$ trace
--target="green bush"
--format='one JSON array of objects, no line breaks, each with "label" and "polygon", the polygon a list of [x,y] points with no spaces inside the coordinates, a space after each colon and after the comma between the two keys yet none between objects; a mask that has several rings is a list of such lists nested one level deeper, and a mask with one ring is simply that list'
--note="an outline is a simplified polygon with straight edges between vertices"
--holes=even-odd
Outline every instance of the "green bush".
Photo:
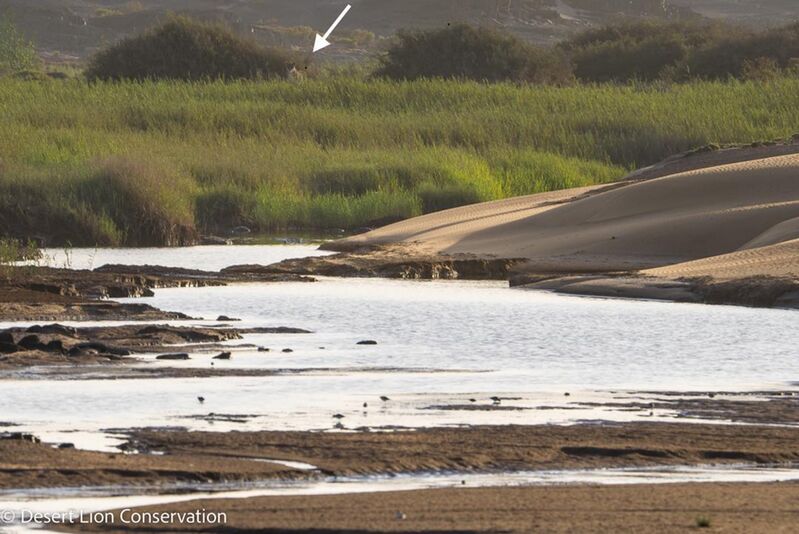
[{"label": "green bush", "polygon": [[166,245],[170,246],[190,244],[197,238],[193,211],[194,181],[176,171],[144,161],[117,157],[107,160],[85,180],[77,184],[76,197],[85,201],[124,232],[124,243],[134,246]]},{"label": "green bush", "polygon": [[15,266],[16,262],[37,262],[43,258],[41,250],[37,244],[31,241],[23,242],[16,239],[0,238],[0,279],[12,279],[26,276],[24,271]]},{"label": "green bush", "polygon": [[32,73],[41,69],[41,62],[32,43],[26,39],[22,35],[8,16],[0,16],[0,75],[22,72],[27,72]]},{"label": "green bush", "polygon": [[508,34],[484,28],[475,28],[462,23],[442,29],[419,31],[400,31],[395,42],[381,59],[381,66],[376,70],[377,75],[399,80],[413,80],[423,78],[448,78],[495,82],[502,81],[561,84],[569,83],[572,78],[570,66],[564,55],[556,50],[536,47]]},{"label": "green bush", "polygon": [[571,58],[576,79],[585,82],[619,82],[664,80],[683,81],[694,79],[724,79],[728,78],[768,80],[787,72],[795,75],[799,66],[799,22],[778,28],[770,28],[758,32],[718,22],[677,22],[637,21],[611,25],[586,31],[563,42],[558,47]]},{"label": "green bush", "polygon": [[717,23],[638,21],[611,25],[586,31],[567,40],[558,46],[571,57],[577,79],[584,82],[627,82],[635,80],[648,81],[674,76],[688,61],[695,51],[722,38],[730,29]]},{"label": "green bush", "polygon": [[692,56],[689,66],[695,75],[710,79],[721,79],[729,77],[762,79],[772,77],[781,70],[795,71],[796,64],[799,57],[799,23],[794,23],[783,27],[773,28],[754,33],[742,31],[734,32],[699,50]]},{"label": "green bush", "polygon": [[287,54],[277,50],[260,48],[256,43],[242,38],[222,26],[203,23],[183,17],[173,17],[162,25],[139,36],[128,38],[95,55],[92,59],[86,73],[89,79],[112,80],[132,79],[137,80],[161,79],[196,80],[221,79],[253,79],[277,77],[285,77],[294,60]]}]

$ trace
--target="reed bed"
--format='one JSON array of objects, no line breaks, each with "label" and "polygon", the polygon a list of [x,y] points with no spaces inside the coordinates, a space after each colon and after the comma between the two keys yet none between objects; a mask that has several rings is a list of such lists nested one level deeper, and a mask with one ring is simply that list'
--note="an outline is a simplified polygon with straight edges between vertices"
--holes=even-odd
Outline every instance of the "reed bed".
[{"label": "reed bed", "polygon": [[291,229],[349,229],[373,225],[467,203],[616,180],[630,170],[703,145],[751,142],[790,137],[799,126],[799,79],[786,78],[757,82],[701,82],[679,85],[603,85],[560,88],[446,81],[391,82],[336,77],[302,82],[109,82],[0,80],[0,235],[25,238],[41,236],[53,243],[116,245],[175,244],[191,242],[199,232],[218,233],[242,224],[263,232]]}]

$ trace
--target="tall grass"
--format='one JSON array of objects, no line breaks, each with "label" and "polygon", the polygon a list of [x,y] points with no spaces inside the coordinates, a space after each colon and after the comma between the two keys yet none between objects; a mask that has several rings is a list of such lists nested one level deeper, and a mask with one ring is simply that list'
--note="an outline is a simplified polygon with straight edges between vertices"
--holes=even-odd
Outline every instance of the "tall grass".
[{"label": "tall grass", "polygon": [[707,82],[678,85],[587,86],[562,88],[436,81],[396,82],[335,79],[288,82],[136,82],[112,83],[0,81],[0,234],[21,237],[40,236],[76,244],[174,244],[191,241],[195,231],[220,232],[243,223],[261,231],[288,228],[352,228],[377,224],[459,204],[615,180],[629,170],[705,144],[760,141],[791,136],[799,124],[799,80],[784,78],[761,82]]}]

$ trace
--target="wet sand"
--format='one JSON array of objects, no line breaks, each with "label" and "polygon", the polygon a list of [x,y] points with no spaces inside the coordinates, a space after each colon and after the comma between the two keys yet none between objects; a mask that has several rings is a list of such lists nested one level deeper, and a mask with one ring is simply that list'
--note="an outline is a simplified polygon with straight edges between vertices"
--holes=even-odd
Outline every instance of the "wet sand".
[{"label": "wet sand", "polygon": [[[224,512],[228,518],[225,525],[204,525],[200,527],[219,532],[294,532],[301,533],[342,532],[444,532],[453,533],[486,532],[531,533],[618,532],[654,533],[672,532],[793,533],[799,521],[799,483],[763,483],[758,484],[679,484],[612,486],[571,486],[445,489],[344,495],[281,497],[193,501],[139,509],[152,512]],[[152,532],[197,531],[198,525],[182,525],[174,522],[166,525],[140,524],[136,526],[117,524],[81,526],[81,530],[130,532],[139,528]],[[709,528],[698,528],[698,521],[709,520]]]},{"label": "wet sand", "polygon": [[[0,489],[114,485],[136,486],[182,482],[234,481],[323,475],[332,476],[377,475],[429,472],[495,472],[567,469],[720,464],[782,464],[799,462],[799,427],[751,426],[663,423],[606,423],[565,426],[484,426],[393,431],[319,432],[191,432],[180,429],[116,430],[119,435],[129,434],[131,439],[120,447],[131,454],[115,454],[55,448],[51,445],[31,442],[25,436],[13,435],[13,426],[0,442]],[[311,473],[262,462],[266,459],[299,462],[318,467]]]},{"label": "wet sand", "polygon": [[147,451],[191,453],[261,457],[303,462],[317,466],[324,473],[337,476],[435,471],[496,471],[673,465],[691,465],[713,463],[779,463],[799,461],[799,428],[667,423],[604,423],[566,426],[539,425],[529,426],[480,426],[456,428],[436,428],[389,432],[238,432],[228,433],[145,430],[133,433],[132,447]]},{"label": "wet sand", "polygon": [[[182,480],[231,478],[366,475],[418,472],[501,472],[513,470],[759,463],[772,464],[799,461],[799,428],[689,424],[587,424],[564,427],[543,426],[447,428],[400,432],[313,433],[303,432],[251,432],[211,433],[153,430],[134,433],[133,446],[165,453],[161,456],[141,455],[123,457],[122,469],[113,470],[115,483],[143,478],[137,457],[151,463],[144,471],[151,474],[166,472],[165,480],[191,465],[205,470],[202,475],[183,472]],[[200,525],[201,529],[223,532],[653,532],[695,531],[701,521],[709,521],[712,532],[792,532],[799,519],[799,483],[684,483],[678,484],[587,485],[471,488],[467,486],[443,489],[321,495],[207,499],[138,508],[135,512],[172,513],[226,513],[226,525]],[[80,525],[79,530],[175,532],[198,530],[198,525],[175,522],[123,524],[116,512],[106,524]],[[269,458],[312,463],[319,471],[301,472],[273,466],[254,473],[245,458]],[[36,479],[64,482],[64,473],[74,469],[61,467],[55,476],[40,468]],[[87,454],[82,459],[88,472],[96,468]]]}]

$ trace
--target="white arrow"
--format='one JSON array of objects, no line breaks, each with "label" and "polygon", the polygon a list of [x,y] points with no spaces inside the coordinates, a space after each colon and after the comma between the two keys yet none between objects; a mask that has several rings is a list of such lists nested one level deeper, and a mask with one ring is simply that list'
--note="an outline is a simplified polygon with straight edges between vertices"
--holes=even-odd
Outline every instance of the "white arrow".
[{"label": "white arrow", "polygon": [[313,52],[316,52],[332,44],[327,40],[330,35],[335,29],[346,15],[351,8],[351,5],[348,4],[339,16],[334,22],[323,36],[318,34],[316,36],[314,45]]}]

